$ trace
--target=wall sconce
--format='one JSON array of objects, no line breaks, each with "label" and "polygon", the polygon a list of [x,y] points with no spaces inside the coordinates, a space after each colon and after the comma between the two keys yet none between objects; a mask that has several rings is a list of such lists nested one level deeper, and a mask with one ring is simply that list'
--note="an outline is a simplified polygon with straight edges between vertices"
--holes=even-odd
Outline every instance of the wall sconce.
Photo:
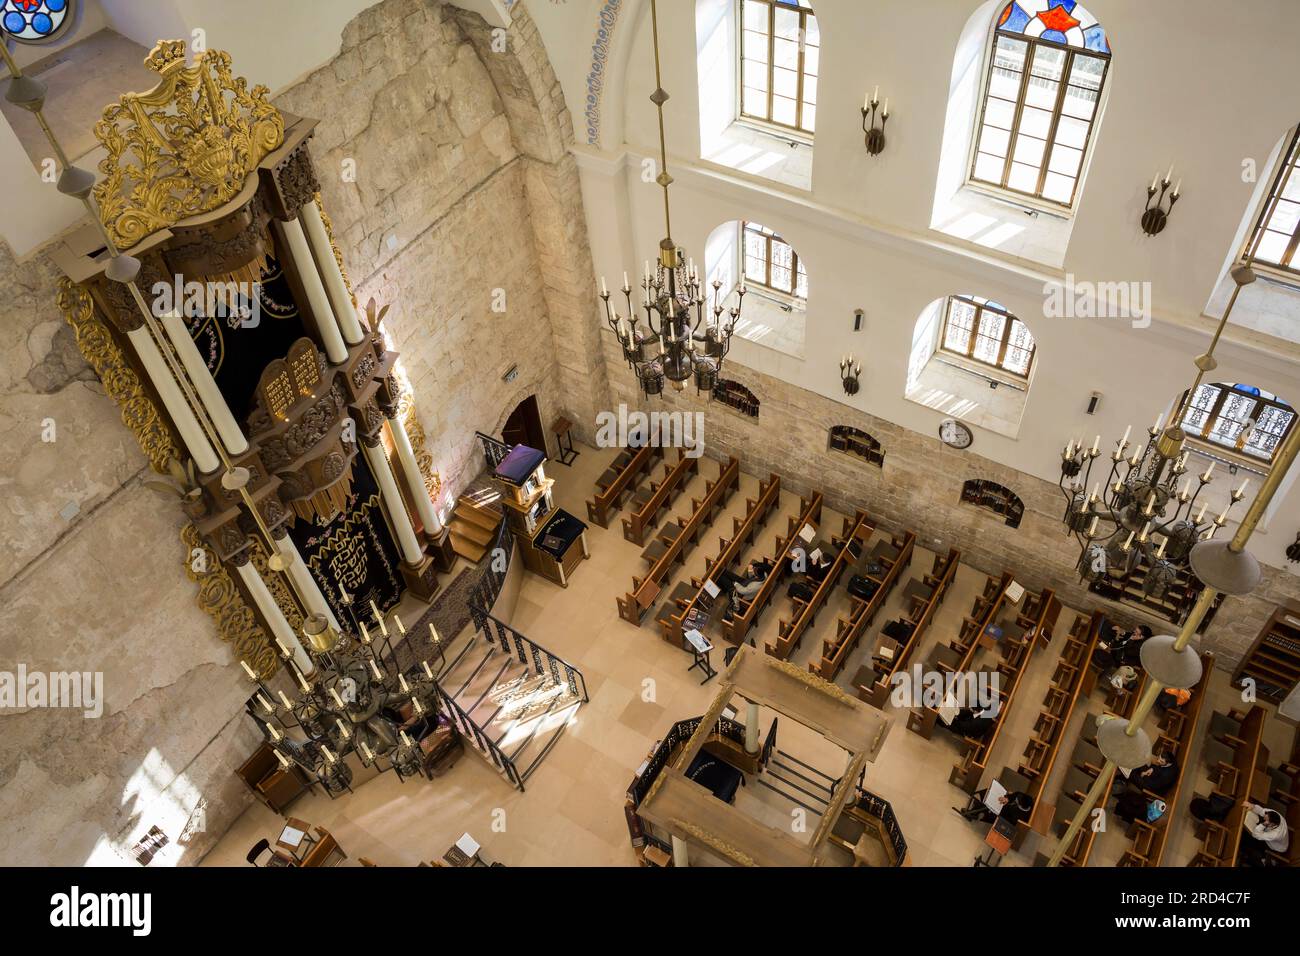
[{"label": "wall sconce", "polygon": [[1286,549],[1285,553],[1289,562],[1296,563],[1300,563],[1300,533],[1297,533],[1296,541]]},{"label": "wall sconce", "polygon": [[[1147,201],[1141,221],[1142,230],[1149,236],[1154,236],[1162,232],[1173,209],[1181,194],[1181,178],[1169,193],[1172,177],[1173,165],[1162,179],[1158,173],[1147,190]],[[1168,210],[1163,207],[1168,192]],[[1154,207],[1151,203],[1155,200]]]},{"label": "wall sconce", "polygon": [[879,86],[877,85],[874,93],[865,99],[862,114],[863,128],[865,136],[865,146],[870,155],[875,156],[882,152],[886,144],[884,128],[889,116],[889,102],[887,97],[880,112],[880,127],[876,128],[876,116],[879,105]]},{"label": "wall sconce", "polygon": [[840,371],[842,383],[845,393],[851,396],[856,394],[860,388],[859,378],[861,371],[860,362],[856,362],[851,355],[846,355],[840,363]]}]

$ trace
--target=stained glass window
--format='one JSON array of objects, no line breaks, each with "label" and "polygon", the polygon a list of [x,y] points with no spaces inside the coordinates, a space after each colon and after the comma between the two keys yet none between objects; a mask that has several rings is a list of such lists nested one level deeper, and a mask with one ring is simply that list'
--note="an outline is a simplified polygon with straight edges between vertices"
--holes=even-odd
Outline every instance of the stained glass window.
[{"label": "stained glass window", "polygon": [[1300,271],[1300,259],[1296,258],[1297,247],[1300,247],[1300,127],[1296,128],[1288,141],[1263,210],[1257,223],[1248,248],[1255,260],[1293,272]]},{"label": "stained glass window", "polygon": [[1238,384],[1203,384],[1198,387],[1183,416],[1183,427],[1191,435],[1207,442],[1240,452],[1269,463],[1296,421],[1295,411],[1275,396],[1256,387]]},{"label": "stained glass window", "polygon": [[75,0],[0,0],[0,24],[5,34],[25,43],[42,43],[51,41],[61,35],[73,21]]},{"label": "stained glass window", "polygon": [[1109,62],[1110,47],[1103,30],[1083,7],[1072,0],[1013,0],[1002,10],[994,36],[983,108],[976,137],[971,180],[1070,207],[1074,204]]},{"label": "stained glass window", "polygon": [[816,17],[808,0],[740,0],[740,55],[741,77],[740,116],[812,134],[815,130],[820,38]]},{"label": "stained glass window", "polygon": [[808,292],[808,278],[802,262],[791,246],[771,229],[756,223],[746,222],[741,225],[743,257],[742,270],[747,284],[760,286],[801,299],[806,299]]},{"label": "stained glass window", "polygon": [[944,328],[941,337],[942,349],[1004,370],[1021,377],[1028,377],[1035,352],[1035,342],[1027,327],[998,303],[977,296],[950,296],[947,303]]}]

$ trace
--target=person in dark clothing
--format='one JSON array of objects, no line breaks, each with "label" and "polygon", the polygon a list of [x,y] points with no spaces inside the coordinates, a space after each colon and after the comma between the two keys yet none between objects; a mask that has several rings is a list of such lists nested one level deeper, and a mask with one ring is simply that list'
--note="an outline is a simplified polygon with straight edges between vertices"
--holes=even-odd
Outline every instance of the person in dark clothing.
[{"label": "person in dark clothing", "polygon": [[1160,795],[1165,795],[1174,785],[1178,779],[1179,769],[1177,762],[1170,756],[1158,753],[1153,755],[1151,763],[1136,769],[1128,777],[1130,783],[1144,790]]},{"label": "person in dark clothing", "polygon": [[818,584],[824,581],[830,572],[833,563],[823,554],[818,554],[814,557],[810,557],[807,574],[810,579]]},{"label": "person in dark clothing", "polygon": [[995,717],[991,715],[989,709],[978,709],[966,707],[961,709],[948,726],[949,730],[958,736],[979,740],[988,734],[995,722]]},{"label": "person in dark clothing", "polygon": [[988,790],[980,790],[971,796],[969,805],[965,809],[953,808],[966,819],[992,824],[998,818],[1012,824],[1028,821],[1034,808],[1034,799],[1026,793],[1018,791],[1003,794],[999,799],[1000,810],[998,814],[992,813],[984,803]]}]

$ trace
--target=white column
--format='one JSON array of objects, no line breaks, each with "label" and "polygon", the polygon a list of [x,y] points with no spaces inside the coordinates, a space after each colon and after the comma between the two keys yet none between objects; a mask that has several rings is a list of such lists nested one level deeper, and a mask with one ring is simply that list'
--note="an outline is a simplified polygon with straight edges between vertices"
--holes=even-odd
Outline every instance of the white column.
[{"label": "white column", "polygon": [[442,524],[428,495],[423,475],[419,468],[414,451],[403,423],[399,416],[388,419],[399,461],[415,500],[416,509],[427,534],[431,536],[441,534]]},{"label": "white column", "polygon": [[688,845],[682,840],[675,836],[671,836],[671,841],[673,853],[673,860],[676,867],[682,868],[690,866],[689,859]]},{"label": "white column", "polygon": [[347,359],[347,350],[332,308],[313,259],[310,247],[302,226],[297,220],[278,221],[291,259],[295,266],[308,299],[308,305],[316,321],[316,325],[329,360],[332,364],[341,364]]},{"label": "white column", "polygon": [[405,561],[409,565],[419,565],[424,556],[406,509],[389,462],[380,443],[373,448],[362,442],[362,449],[380,488],[381,496],[385,503]]},{"label": "white column", "polygon": [[277,548],[288,563],[286,571],[294,584],[297,592],[307,604],[309,613],[321,614],[337,630],[342,630],[337,619],[319,587],[314,577],[301,556],[291,538],[286,534],[275,542]]},{"label": "white column", "polygon": [[755,703],[749,702],[747,708],[745,730],[745,751],[750,754],[757,754],[759,750],[759,706]]},{"label": "white column", "polygon": [[364,331],[357,317],[356,309],[349,293],[317,204],[313,200],[302,207],[299,214],[319,272],[333,307],[335,317],[345,341],[352,346],[364,340]]},{"label": "white column", "polygon": [[218,434],[228,451],[240,456],[248,450],[248,442],[219,389],[207,365],[196,347],[183,318],[175,311],[162,317],[161,322],[173,344],[199,397],[212,420]]},{"label": "white column", "polygon": [[309,675],[316,668],[299,641],[290,624],[251,561],[247,561],[236,570],[271,629],[273,638],[280,647],[291,655],[293,662],[304,675]]},{"label": "white column", "polygon": [[142,325],[127,334],[146,371],[199,471],[209,475],[218,468],[219,459],[148,330],[146,326]]}]

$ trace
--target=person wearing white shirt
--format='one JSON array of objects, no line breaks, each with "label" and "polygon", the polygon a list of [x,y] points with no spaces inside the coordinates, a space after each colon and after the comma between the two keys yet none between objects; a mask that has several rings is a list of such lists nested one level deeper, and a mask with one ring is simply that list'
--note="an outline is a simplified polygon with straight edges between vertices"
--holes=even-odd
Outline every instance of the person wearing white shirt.
[{"label": "person wearing white shirt", "polygon": [[[1254,849],[1261,851],[1265,848],[1279,854],[1285,854],[1289,845],[1289,834],[1286,822],[1277,811],[1258,805],[1247,805],[1243,820],[1245,831],[1259,843]],[[1264,852],[1256,852],[1249,855],[1262,861]]]}]

